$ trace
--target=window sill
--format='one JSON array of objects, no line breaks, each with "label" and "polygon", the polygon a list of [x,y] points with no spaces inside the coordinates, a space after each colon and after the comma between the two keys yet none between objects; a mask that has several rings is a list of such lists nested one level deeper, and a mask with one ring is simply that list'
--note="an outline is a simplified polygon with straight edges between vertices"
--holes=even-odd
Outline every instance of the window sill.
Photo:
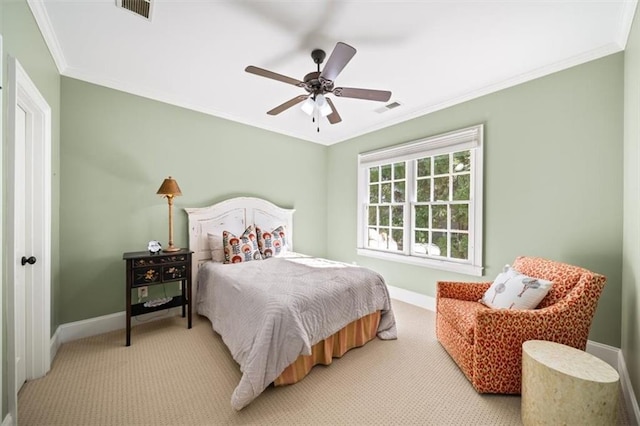
[{"label": "window sill", "polygon": [[358,248],[357,253],[358,255],[386,260],[394,262],[404,263],[428,268],[441,270],[475,276],[483,276],[483,267],[474,265],[464,264],[460,264],[452,262],[440,261],[433,259],[423,258],[401,254],[390,253],[376,250]]}]

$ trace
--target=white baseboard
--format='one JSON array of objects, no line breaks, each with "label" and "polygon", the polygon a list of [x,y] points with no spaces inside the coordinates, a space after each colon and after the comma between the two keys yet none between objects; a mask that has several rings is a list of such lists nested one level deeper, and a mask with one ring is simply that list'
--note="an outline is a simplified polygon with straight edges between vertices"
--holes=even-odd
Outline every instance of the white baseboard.
[{"label": "white baseboard", "polygon": [[[632,425],[640,425],[640,411],[627,370],[622,351],[618,348],[592,341],[588,341],[586,351],[606,362],[618,371],[620,378],[621,386]],[[436,301],[434,297],[421,294],[408,290],[388,285],[389,293],[391,298],[430,310],[435,312]]]},{"label": "white baseboard", "polygon": [[[126,328],[126,313],[125,311],[65,324],[59,326],[52,338],[51,346],[52,354],[52,360],[61,344],[71,341]],[[131,325],[134,327],[139,324],[162,319],[181,314],[181,307],[176,307],[134,317],[133,316]]]},{"label": "white baseboard", "polygon": [[586,350],[585,351],[599,358],[607,363],[617,370],[619,369],[619,358],[621,351],[620,349],[615,347],[588,340],[587,343]]},{"label": "white baseboard", "polygon": [[60,327],[58,327],[55,332],[53,336],[51,337],[50,350],[50,360],[53,361],[61,344],[60,342],[59,333]]},{"label": "white baseboard", "polygon": [[424,308],[431,311],[435,312],[435,298],[433,297],[421,294],[408,290],[388,285],[389,294],[392,299],[396,299],[400,301]]},{"label": "white baseboard", "polygon": [[622,389],[632,425],[640,425],[640,408],[631,383],[625,361],[625,360],[621,350],[618,355],[618,369],[621,381]]},{"label": "white baseboard", "polygon": [[14,425],[13,418],[12,419],[11,413],[8,413],[6,417],[4,419],[1,424],[1,426],[12,426]]}]

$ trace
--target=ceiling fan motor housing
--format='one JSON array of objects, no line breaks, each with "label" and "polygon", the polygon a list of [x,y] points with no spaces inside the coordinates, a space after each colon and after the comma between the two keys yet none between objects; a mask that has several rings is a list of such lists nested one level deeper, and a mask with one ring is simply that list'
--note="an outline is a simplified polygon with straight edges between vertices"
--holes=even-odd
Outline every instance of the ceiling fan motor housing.
[{"label": "ceiling fan motor housing", "polygon": [[317,94],[331,92],[333,89],[333,82],[320,77],[321,73],[320,71],[316,71],[307,74],[304,78],[305,88],[309,93],[313,94]]}]

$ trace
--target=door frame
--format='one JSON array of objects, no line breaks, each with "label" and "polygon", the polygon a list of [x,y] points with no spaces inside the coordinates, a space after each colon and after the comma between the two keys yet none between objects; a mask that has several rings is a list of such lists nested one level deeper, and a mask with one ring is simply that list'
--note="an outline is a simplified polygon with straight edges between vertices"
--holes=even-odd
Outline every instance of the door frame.
[{"label": "door frame", "polygon": [[[33,271],[34,277],[31,288],[27,286],[25,290],[26,306],[27,347],[26,367],[27,379],[42,377],[50,370],[51,338],[51,191],[52,184],[51,169],[52,122],[51,109],[16,58],[8,56],[6,156],[4,160],[7,204],[5,222],[6,241],[5,274],[7,285],[7,340],[8,404],[9,412],[15,423],[17,419],[17,404],[15,352],[15,336],[16,314],[14,307],[14,276],[16,268],[24,268],[20,263],[21,257],[35,255],[38,260]],[[17,253],[14,246],[16,237],[14,230],[15,180],[16,130],[15,126],[16,112],[18,105],[27,112],[27,125],[31,132],[33,144],[29,151],[34,165],[31,178],[33,195],[34,226],[32,238],[33,254]]]}]

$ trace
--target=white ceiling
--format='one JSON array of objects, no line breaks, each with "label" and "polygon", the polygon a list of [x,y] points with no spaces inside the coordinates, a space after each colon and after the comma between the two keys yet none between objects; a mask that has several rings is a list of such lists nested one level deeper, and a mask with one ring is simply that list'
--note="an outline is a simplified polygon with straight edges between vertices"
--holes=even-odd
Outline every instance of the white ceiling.
[{"label": "white ceiling", "polygon": [[[258,1],[206,0],[153,0],[151,22],[116,6],[116,0],[27,0],[62,75],[68,76],[310,141],[329,145],[467,100],[625,49],[637,1],[609,0],[551,1],[547,0],[381,1],[284,0]],[[354,46],[358,52],[336,79],[336,86],[391,90],[392,98],[386,103],[344,98],[332,99],[343,121],[332,126],[322,118],[319,134],[310,118],[296,106],[274,117],[265,112],[305,91],[301,88],[244,72],[246,66],[253,65],[302,80],[305,74],[317,70],[309,52],[320,47],[329,55],[338,40]],[[380,113],[375,110],[396,100],[402,107]]]}]

